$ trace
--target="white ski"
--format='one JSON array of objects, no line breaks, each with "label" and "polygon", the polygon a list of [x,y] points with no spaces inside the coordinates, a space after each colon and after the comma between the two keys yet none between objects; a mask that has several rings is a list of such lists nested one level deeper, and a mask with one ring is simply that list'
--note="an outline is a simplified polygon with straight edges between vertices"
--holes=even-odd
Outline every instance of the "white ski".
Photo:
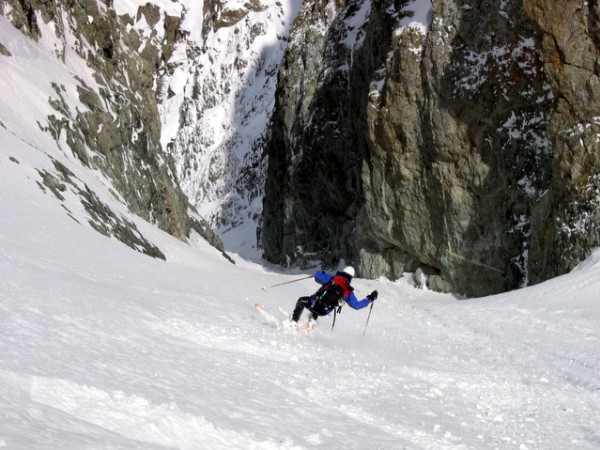
[{"label": "white ski", "polygon": [[290,318],[290,314],[280,306],[278,308],[279,312],[284,316],[284,319],[280,320],[276,316],[265,310],[262,304],[256,302],[255,308],[261,315],[267,325],[271,326],[277,329],[282,329],[286,330],[288,329],[296,331],[303,335],[310,335],[314,330],[314,325],[309,327],[309,322],[299,324],[291,321]]},{"label": "white ski", "polygon": [[282,306],[278,306],[278,309],[281,314],[289,320],[291,320],[291,314],[285,310]]},{"label": "white ski", "polygon": [[256,303],[255,305],[255,309],[260,313],[262,317],[265,321],[265,323],[279,330],[281,326],[281,322],[272,314],[264,310],[262,305],[260,303]]}]

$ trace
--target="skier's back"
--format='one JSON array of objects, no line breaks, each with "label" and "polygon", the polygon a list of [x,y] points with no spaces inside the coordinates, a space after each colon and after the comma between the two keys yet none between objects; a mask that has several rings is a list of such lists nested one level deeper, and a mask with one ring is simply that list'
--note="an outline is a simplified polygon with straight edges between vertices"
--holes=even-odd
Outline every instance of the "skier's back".
[{"label": "skier's back", "polygon": [[323,286],[313,295],[299,298],[294,309],[291,320],[297,324],[305,308],[310,311],[309,327],[314,326],[314,322],[319,316],[328,315],[336,308],[340,307],[345,303],[349,304],[352,308],[357,310],[366,307],[377,298],[377,291],[374,291],[363,299],[359,301],[354,293],[354,288],[350,285],[355,273],[354,267],[348,266],[341,271],[333,275],[323,271],[317,271],[314,277],[315,281]]}]

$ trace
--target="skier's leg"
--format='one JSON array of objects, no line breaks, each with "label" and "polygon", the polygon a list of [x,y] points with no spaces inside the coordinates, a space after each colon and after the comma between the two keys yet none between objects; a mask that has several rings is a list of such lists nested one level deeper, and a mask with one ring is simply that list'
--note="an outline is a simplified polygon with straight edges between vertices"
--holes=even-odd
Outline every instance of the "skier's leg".
[{"label": "skier's leg", "polygon": [[310,297],[302,297],[297,300],[296,306],[292,314],[292,316],[291,320],[297,323],[300,318],[305,307],[307,307],[310,303]]}]

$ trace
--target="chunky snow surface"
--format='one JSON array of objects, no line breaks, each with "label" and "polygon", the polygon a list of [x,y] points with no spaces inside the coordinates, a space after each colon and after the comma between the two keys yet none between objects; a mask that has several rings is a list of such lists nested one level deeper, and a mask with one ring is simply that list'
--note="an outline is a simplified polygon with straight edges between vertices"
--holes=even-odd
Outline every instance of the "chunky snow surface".
[{"label": "chunky snow surface", "polygon": [[596,255],[571,274],[534,287],[489,298],[465,300],[413,288],[408,278],[397,282],[356,279],[354,284],[360,297],[377,288],[380,293],[364,336],[368,308],[358,312],[346,307],[331,332],[331,318],[323,318],[314,334],[307,337],[287,329],[270,327],[252,307],[257,300],[276,315],[278,305],[290,310],[298,296],[310,293],[317,287],[311,279],[279,287],[269,286],[299,278],[305,274],[284,274],[241,260],[233,266],[199,238],[188,246],[137,220],[140,230],[165,252],[168,262],[151,259],[72,220],[52,195],[38,188],[34,168],[45,156],[0,128],[0,353],[0,446],[13,449],[140,448],[225,449],[505,449],[594,449],[600,447],[600,304],[597,297],[600,281],[600,255]]},{"label": "chunky snow surface", "polygon": [[[600,445],[600,305],[596,299],[600,281],[600,255],[596,255],[571,274],[534,287],[489,298],[465,300],[413,288],[408,278],[399,282],[355,280],[356,290],[361,296],[377,288],[380,293],[364,336],[367,310],[354,311],[346,307],[331,333],[331,318],[321,319],[319,328],[311,337],[269,326],[253,307],[257,300],[276,315],[278,306],[291,309],[296,298],[317,288],[311,280],[270,288],[275,284],[299,278],[300,274],[284,274],[241,260],[233,266],[199,238],[188,246],[137,220],[140,230],[165,252],[168,262],[151,259],[93,231],[82,218],[76,223],[54,197],[38,188],[35,167],[44,166],[44,154],[0,128],[0,336],[0,446],[21,449],[41,448],[330,449],[449,449],[462,448],[595,449]],[[78,207],[67,202],[67,207],[77,215]]]}]

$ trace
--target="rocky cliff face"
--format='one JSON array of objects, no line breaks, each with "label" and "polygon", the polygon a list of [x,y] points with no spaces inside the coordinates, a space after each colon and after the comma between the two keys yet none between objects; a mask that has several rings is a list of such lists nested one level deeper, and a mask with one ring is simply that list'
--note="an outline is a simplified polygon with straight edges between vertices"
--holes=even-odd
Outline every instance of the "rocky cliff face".
[{"label": "rocky cliff face", "polygon": [[366,128],[366,102],[371,74],[380,67],[378,63],[385,53],[385,42],[374,55],[368,54],[374,46],[363,45],[368,34],[363,24],[370,11],[369,2],[361,2],[344,7],[330,2],[305,2],[292,31],[290,42],[279,72],[278,94],[267,149],[269,160],[264,208],[264,228],[263,243],[266,257],[282,263],[288,262],[305,264],[317,259],[331,264],[345,257],[353,259],[355,249],[352,237],[357,230],[357,219],[364,204],[364,192],[361,174],[362,164],[367,155]]},{"label": "rocky cliff face", "polygon": [[280,74],[274,121],[267,147],[270,160],[264,206],[264,254],[273,261],[306,264],[315,259],[335,264],[341,258],[356,265],[361,275],[398,277],[405,271],[424,271],[432,288],[479,295],[497,292],[540,281],[571,269],[597,242],[598,167],[597,70],[598,28],[594,27],[598,6],[593,2],[567,2],[566,10],[544,1],[496,1],[428,0],[385,2],[355,1],[328,2],[306,1],[295,25]]},{"label": "rocky cliff face", "polygon": [[549,130],[552,142],[551,181],[547,194],[541,200],[532,228],[532,254],[530,268],[532,281],[540,281],[571,269],[599,243],[600,209],[600,67],[598,63],[600,55],[600,4],[596,1],[566,1],[558,9],[552,1],[523,0],[524,8],[528,18],[533,22],[540,36],[539,44],[545,71],[555,94],[555,100],[549,110]]},{"label": "rocky cliff face", "polygon": [[[180,239],[186,239],[192,227],[199,231],[216,245],[222,244],[206,223],[188,213],[188,201],[179,187],[172,158],[163,151],[161,144],[161,124],[156,93],[160,80],[159,73],[171,56],[181,20],[179,11],[170,14],[149,3],[135,9],[133,14],[116,10],[112,2],[84,1],[5,0],[0,3],[0,13],[10,20],[14,26],[30,37],[46,50],[48,58],[53,58],[74,74],[68,85],[52,84],[53,95],[48,99],[55,112],[37,124],[53,136],[58,147],[67,154],[75,155],[83,166],[90,170],[99,170],[110,182],[114,195],[125,203],[130,210]],[[56,185],[65,191],[68,185],[89,212],[91,226],[104,234],[114,236],[134,248],[155,256],[161,256],[160,251],[140,238],[132,223],[111,211],[88,186],[82,187],[73,174],[58,162],[56,173],[42,173],[43,183],[57,194]],[[77,91],[73,97],[70,93],[72,89]]]},{"label": "rocky cliff face", "polygon": [[289,26],[296,11],[289,3],[276,0],[255,0],[251,1],[210,1],[194,12],[203,19],[200,28],[188,22],[194,11],[185,11],[180,33],[174,43],[172,55],[161,76],[165,81],[159,91],[159,105],[163,119],[163,144],[176,160],[176,171],[184,191],[202,215],[215,227],[226,230],[247,221],[258,222],[261,213],[266,165],[262,150],[266,128],[272,112],[278,69],[285,46]]}]

